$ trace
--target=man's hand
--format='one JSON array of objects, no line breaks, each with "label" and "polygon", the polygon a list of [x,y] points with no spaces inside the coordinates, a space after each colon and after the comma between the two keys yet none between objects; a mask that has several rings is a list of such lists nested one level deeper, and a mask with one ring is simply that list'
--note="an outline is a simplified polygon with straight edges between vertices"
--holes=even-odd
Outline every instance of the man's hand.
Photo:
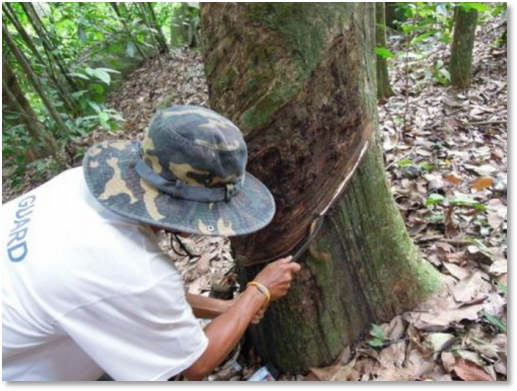
[{"label": "man's hand", "polygon": [[[189,380],[200,380],[207,376],[215,367],[221,363],[242,337],[250,323],[260,321],[266,309],[267,302],[263,294],[255,287],[248,287],[229,309],[206,326],[204,330],[209,342],[208,347],[198,360],[183,372]],[[291,261],[293,257],[288,257],[274,262],[268,265],[256,276],[255,280],[266,287],[270,292],[271,300],[276,300],[286,295],[293,279],[293,274],[300,270],[300,265]]]},{"label": "man's hand", "polygon": [[254,280],[265,286],[268,289],[271,296],[271,301],[276,300],[286,295],[291,285],[293,278],[293,274],[297,273],[301,268],[299,264],[292,261],[292,256],[280,259],[267,265],[255,278]]}]

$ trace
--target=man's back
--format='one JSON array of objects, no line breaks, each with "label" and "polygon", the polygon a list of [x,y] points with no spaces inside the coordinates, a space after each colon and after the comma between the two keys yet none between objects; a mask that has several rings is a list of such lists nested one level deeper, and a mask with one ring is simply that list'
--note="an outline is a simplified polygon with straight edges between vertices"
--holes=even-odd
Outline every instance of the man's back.
[{"label": "man's back", "polygon": [[[2,206],[2,218],[3,352],[3,380],[93,380],[103,372],[99,365],[104,363],[105,350],[130,350],[142,343],[149,343],[144,335],[141,342],[138,335],[147,329],[152,333],[154,315],[162,311],[163,319],[156,320],[156,324],[182,322],[198,337],[193,342],[205,343],[192,321],[192,315],[184,300],[180,277],[170,262],[155,244],[155,235],[149,227],[119,216],[101,206],[91,195],[85,184],[81,167],[62,174],[37,189]],[[159,377],[159,354],[151,353],[147,360],[135,361],[144,377]],[[130,351],[120,353],[123,362],[117,364],[131,367]],[[102,366],[116,376],[119,368],[108,363]],[[165,303],[175,301],[177,297],[177,307],[163,308]],[[174,361],[163,367],[174,371]],[[150,360],[149,369],[144,363]]]}]

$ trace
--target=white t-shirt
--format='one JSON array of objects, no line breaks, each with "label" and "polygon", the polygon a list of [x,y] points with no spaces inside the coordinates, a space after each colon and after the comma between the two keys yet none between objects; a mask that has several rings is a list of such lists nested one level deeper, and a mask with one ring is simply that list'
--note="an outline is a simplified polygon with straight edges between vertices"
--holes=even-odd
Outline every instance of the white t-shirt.
[{"label": "white t-shirt", "polygon": [[205,351],[208,341],[186,300],[180,274],[156,244],[156,236],[149,227],[119,216],[100,205],[90,193],[84,181],[82,167],[69,170],[36,189],[2,206],[2,283],[3,297],[2,320],[2,380],[96,380],[104,371],[116,380],[166,380],[191,366]]}]

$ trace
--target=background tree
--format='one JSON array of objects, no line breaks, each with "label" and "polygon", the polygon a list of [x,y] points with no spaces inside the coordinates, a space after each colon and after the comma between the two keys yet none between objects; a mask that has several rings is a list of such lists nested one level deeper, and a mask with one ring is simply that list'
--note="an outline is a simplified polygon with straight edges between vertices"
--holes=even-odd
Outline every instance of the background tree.
[{"label": "background tree", "polygon": [[377,129],[374,44],[375,24],[373,3],[238,3],[203,3],[201,11],[205,51],[205,69],[208,80],[211,107],[233,119],[243,130],[249,149],[248,169],[267,184],[273,193],[277,204],[277,213],[272,223],[260,232],[233,243],[238,263],[248,266],[241,270],[244,280],[250,279],[264,266],[260,263],[289,253],[319,225],[313,219],[324,212],[321,229],[300,262],[303,268],[286,299],[273,303],[264,320],[253,332],[254,340],[263,359],[286,371],[296,372],[331,363],[345,345],[360,338],[372,323],[390,319],[396,314],[413,306],[437,286],[436,271],[423,263],[407,232],[389,189],[384,170],[381,151],[375,136]]},{"label": "background tree", "polygon": [[70,71],[59,54],[59,50],[50,38],[51,34],[46,29],[34,7],[31,2],[22,3],[21,4],[32,26],[36,32],[44,48],[49,61],[49,65],[58,67],[60,70],[62,75],[67,81],[73,91],[78,91],[78,86],[70,75]]},{"label": "background tree", "polygon": [[19,84],[16,76],[8,62],[3,56],[2,58],[2,92],[8,103],[10,108],[18,114],[21,122],[34,141],[34,145],[33,149],[40,155],[50,154],[55,160],[61,168],[66,167],[66,163],[60,155],[59,145],[53,135],[42,125],[22,90]]},{"label": "background tree", "polygon": [[472,54],[474,45],[476,28],[478,16],[478,10],[470,7],[468,2],[458,6],[455,13],[454,33],[451,54],[450,70],[452,85],[459,88],[465,88],[470,85],[472,74]]},{"label": "background tree", "polygon": [[148,2],[142,2],[143,6],[148,14],[148,22],[150,27],[154,29],[154,33],[158,42],[160,49],[160,53],[164,53],[168,52],[168,46],[164,35],[160,25],[159,25],[152,3]]},{"label": "background tree", "polygon": [[[42,69],[46,73],[50,80],[52,85],[56,90],[67,109],[71,113],[76,113],[78,109],[76,102],[72,95],[71,86],[66,83],[66,77],[70,77],[68,74],[64,75],[56,69],[55,58],[51,51],[45,50],[46,58],[42,56],[36,44],[21,23],[17,14],[9,3],[2,4],[2,9],[5,16],[15,28],[22,39],[23,43],[26,45],[34,59],[34,64]],[[75,82],[73,88],[77,88]]]},{"label": "background tree", "polygon": [[29,62],[23,53],[21,52],[12,38],[8,30],[4,24],[2,24],[2,29],[3,37],[7,45],[28,78],[37,92],[51,116],[57,124],[63,135],[69,135],[69,130],[67,126],[64,122],[54,104],[46,93],[45,89],[40,80],[35,73]]},{"label": "background tree", "polygon": [[377,77],[377,98],[381,99],[394,95],[390,85],[387,58],[393,55],[386,48],[386,31],[385,2],[377,2],[375,5],[375,13],[376,21],[375,30],[376,34],[375,35],[377,51],[376,63]]}]

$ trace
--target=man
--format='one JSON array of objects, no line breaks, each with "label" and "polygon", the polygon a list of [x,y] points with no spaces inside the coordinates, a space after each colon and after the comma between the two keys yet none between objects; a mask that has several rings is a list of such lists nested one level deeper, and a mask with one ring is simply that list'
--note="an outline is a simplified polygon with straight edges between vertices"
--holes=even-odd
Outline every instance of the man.
[{"label": "man", "polygon": [[205,329],[201,329],[185,296],[183,284],[170,259],[161,252],[156,243],[156,232],[160,227],[177,233],[228,236],[247,234],[261,229],[271,221],[275,210],[273,197],[263,184],[246,172],[247,150],[241,133],[233,123],[213,111],[193,106],[175,106],[156,114],[141,144],[125,141],[104,142],[89,148],[81,168],[69,170],[40,187],[2,206],[3,232],[3,380],[96,380],[104,371],[116,380],[165,380],[182,373],[192,380],[202,379],[221,363],[238,342],[252,320],[257,321],[269,301],[278,299],[287,293],[293,276],[301,268],[287,258],[269,264],[231,305],[209,298],[189,298],[197,309],[216,308],[213,320]]}]

